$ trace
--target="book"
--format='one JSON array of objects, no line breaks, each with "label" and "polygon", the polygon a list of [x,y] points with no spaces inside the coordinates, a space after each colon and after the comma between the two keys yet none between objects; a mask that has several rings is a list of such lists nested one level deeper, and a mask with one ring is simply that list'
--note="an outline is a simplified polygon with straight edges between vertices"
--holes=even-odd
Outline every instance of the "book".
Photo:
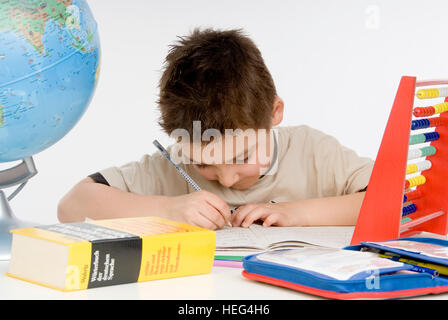
[{"label": "book", "polygon": [[244,256],[261,252],[273,250],[311,246],[321,246],[337,248],[341,248],[349,245],[355,227],[266,227],[256,224],[252,224],[249,228],[235,227],[226,227],[216,231],[216,241],[215,260],[242,260]]},{"label": "book", "polygon": [[11,258],[8,272],[9,276],[63,291],[72,291],[128,283],[210,273],[213,264],[216,236],[214,231],[157,217],[138,217],[132,218],[98,220],[76,223],[65,223],[12,230],[12,238]]}]

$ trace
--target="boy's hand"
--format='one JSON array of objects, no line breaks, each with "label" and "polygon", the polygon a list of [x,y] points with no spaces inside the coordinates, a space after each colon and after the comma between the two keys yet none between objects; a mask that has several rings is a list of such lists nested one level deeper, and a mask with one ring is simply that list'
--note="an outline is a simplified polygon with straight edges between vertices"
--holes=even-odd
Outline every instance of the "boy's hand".
[{"label": "boy's hand", "polygon": [[187,223],[193,225],[213,230],[219,229],[224,227],[226,223],[224,216],[226,217],[227,221],[231,221],[230,209],[225,201],[213,193],[203,190],[184,195],[173,197],[168,197],[166,202],[167,216],[169,218]]},{"label": "boy's hand", "polygon": [[251,204],[245,205],[240,207],[233,213],[231,222],[233,227],[248,227],[257,220],[263,220],[263,226],[268,227],[272,225],[279,226],[289,226],[298,225],[296,221],[293,221],[293,211],[290,204],[286,202],[282,203],[273,203]]}]

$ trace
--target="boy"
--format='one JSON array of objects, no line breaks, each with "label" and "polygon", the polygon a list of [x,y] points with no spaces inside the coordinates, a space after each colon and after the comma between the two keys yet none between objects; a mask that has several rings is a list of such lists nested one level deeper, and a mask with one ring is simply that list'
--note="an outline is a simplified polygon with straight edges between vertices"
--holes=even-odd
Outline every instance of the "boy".
[{"label": "boy", "polygon": [[144,156],[140,161],[106,169],[91,175],[80,182],[62,198],[58,206],[58,217],[61,222],[81,221],[86,218],[99,219],[150,215],[163,217],[211,229],[220,229],[229,220],[233,226],[247,227],[255,221],[262,221],[264,226],[354,225],[360,208],[373,166],[373,162],[340,145],[334,138],[307,126],[285,127],[274,128],[283,120],[284,102],[278,96],[271,76],[258,49],[252,41],[239,30],[222,31],[209,29],[194,31],[190,36],[181,38],[177,44],[171,46],[160,82],[160,97],[158,102],[161,113],[160,124],[164,131],[177,139],[178,143],[168,149],[173,157],[177,157],[179,164],[202,189],[196,192],[160,153]]}]

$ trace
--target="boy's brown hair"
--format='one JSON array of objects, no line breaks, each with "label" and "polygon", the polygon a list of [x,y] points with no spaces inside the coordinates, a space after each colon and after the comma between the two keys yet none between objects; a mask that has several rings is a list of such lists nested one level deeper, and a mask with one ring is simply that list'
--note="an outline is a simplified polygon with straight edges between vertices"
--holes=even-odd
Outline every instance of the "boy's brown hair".
[{"label": "boy's brown hair", "polygon": [[270,128],[273,104],[276,96],[276,91],[272,77],[263,60],[261,53],[252,40],[242,33],[242,29],[221,31],[209,29],[203,30],[195,29],[188,37],[179,37],[178,43],[171,46],[165,62],[163,74],[160,81],[159,107],[161,112],[161,117],[159,123],[165,132],[169,134],[174,130],[179,128],[186,129],[192,138],[193,126],[193,121],[201,121],[201,131],[213,128],[223,133],[225,129]]}]

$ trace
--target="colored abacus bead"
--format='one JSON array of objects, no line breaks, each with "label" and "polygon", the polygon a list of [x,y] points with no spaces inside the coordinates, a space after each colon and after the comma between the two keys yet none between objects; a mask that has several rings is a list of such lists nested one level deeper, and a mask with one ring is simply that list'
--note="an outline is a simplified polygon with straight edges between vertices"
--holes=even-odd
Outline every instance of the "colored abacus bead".
[{"label": "colored abacus bead", "polygon": [[437,104],[433,106],[423,107],[418,107],[414,108],[413,113],[415,117],[419,117],[430,116],[448,111],[448,102],[444,102],[444,103]]},{"label": "colored abacus bead", "polygon": [[406,201],[405,202],[414,200],[422,197],[422,192],[419,190],[414,190],[409,192],[404,195],[406,197]]},{"label": "colored abacus bead", "polygon": [[426,183],[426,179],[425,176],[421,175],[406,180],[405,183],[405,187],[406,189],[421,185],[425,184]]},{"label": "colored abacus bead", "polygon": [[408,166],[407,164],[406,170],[406,174],[411,174],[417,172],[418,172],[418,166],[415,164],[409,164]]},{"label": "colored abacus bead", "polygon": [[410,145],[424,143],[426,142],[438,140],[440,138],[440,134],[437,132],[428,132],[430,133],[425,133],[421,134],[413,135],[410,136],[409,143]]},{"label": "colored abacus bead", "polygon": [[418,107],[414,108],[413,113],[415,117],[419,117],[430,116],[435,114],[435,108],[432,106],[428,106],[430,107]]},{"label": "colored abacus bead", "polygon": [[424,119],[412,120],[411,126],[411,130],[415,130],[422,129],[426,128],[440,126],[444,124],[443,119],[439,117],[435,117],[435,118]]},{"label": "colored abacus bead", "polygon": [[412,221],[412,219],[408,217],[404,217],[406,218],[402,218],[401,221],[402,224],[407,222]]},{"label": "colored abacus bead", "polygon": [[430,133],[426,133],[422,134],[425,136],[425,142],[427,142],[437,140],[440,138],[440,134],[437,132],[428,132]]},{"label": "colored abacus bead", "polygon": [[440,117],[437,117],[433,118],[429,118],[430,125],[429,126],[429,127],[433,127],[440,126],[444,125],[444,119]]},{"label": "colored abacus bead", "polygon": [[411,135],[409,139],[409,143],[410,145],[424,143],[426,139],[426,138],[423,134],[419,134],[417,135]]},{"label": "colored abacus bead", "polygon": [[430,125],[430,121],[427,119],[421,119],[417,120],[413,120],[411,126],[411,130],[416,130],[424,128],[428,128]]},{"label": "colored abacus bead", "polygon": [[402,212],[402,217],[406,216],[417,211],[417,206],[414,204],[410,204],[408,205],[403,207]]},{"label": "colored abacus bead", "polygon": [[426,146],[428,147],[424,147],[420,149],[422,153],[422,156],[430,156],[435,154],[436,152],[436,148],[433,146]]},{"label": "colored abacus bead", "polygon": [[441,103],[433,106],[436,114],[442,113],[448,111],[448,102],[443,102],[445,103]]},{"label": "colored abacus bead", "polygon": [[420,99],[426,99],[439,97],[439,90],[436,88],[432,88],[430,89],[421,89],[417,91],[416,96]]},{"label": "colored abacus bead", "polygon": [[433,146],[428,146],[418,149],[410,149],[408,152],[408,160],[410,160],[422,157],[434,155],[436,152],[436,148]]},{"label": "colored abacus bead", "polygon": [[432,166],[432,165],[431,161],[427,160],[422,161],[417,163],[407,165],[406,172],[406,174],[411,174],[422,171],[430,169]]},{"label": "colored abacus bead", "polygon": [[408,160],[417,159],[415,158],[423,157],[422,154],[422,153],[421,149],[410,149],[408,152]]}]

